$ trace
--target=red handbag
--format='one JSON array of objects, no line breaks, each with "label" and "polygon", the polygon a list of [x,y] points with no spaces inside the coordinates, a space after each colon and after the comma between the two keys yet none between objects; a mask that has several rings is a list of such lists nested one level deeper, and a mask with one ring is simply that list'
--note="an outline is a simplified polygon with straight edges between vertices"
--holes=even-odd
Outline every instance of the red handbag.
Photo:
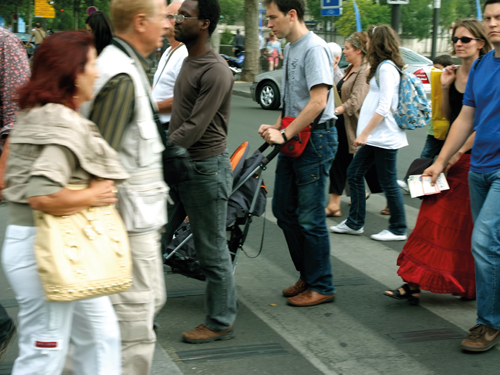
[{"label": "red handbag", "polygon": [[[297,158],[301,156],[303,152],[306,147],[311,135],[311,131],[316,128],[323,114],[324,108],[316,118],[312,124],[308,125],[301,131],[296,135],[280,147],[280,152],[285,155],[293,158]],[[285,116],[285,99],[283,99],[282,119],[280,129],[281,130],[289,126],[295,119],[295,117]],[[285,68],[286,81],[288,82],[288,68],[286,63]],[[327,104],[330,95],[330,91],[329,89],[327,99]],[[288,58],[284,59],[288,62]]]},{"label": "red handbag", "polygon": [[[294,158],[301,156],[310,138],[311,134],[311,125],[309,125],[300,132],[292,138],[286,143],[281,146],[280,152],[285,155]],[[289,126],[295,119],[295,117],[288,116],[282,118],[280,130],[285,128]]]}]

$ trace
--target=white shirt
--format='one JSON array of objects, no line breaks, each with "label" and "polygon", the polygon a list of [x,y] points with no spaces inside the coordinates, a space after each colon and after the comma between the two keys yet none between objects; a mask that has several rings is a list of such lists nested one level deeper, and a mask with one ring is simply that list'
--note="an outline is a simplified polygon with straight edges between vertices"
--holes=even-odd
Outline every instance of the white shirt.
[{"label": "white shirt", "polygon": [[371,78],[369,91],[362,105],[358,122],[357,135],[359,136],[365,128],[375,113],[384,117],[380,124],[372,131],[367,140],[367,145],[387,149],[398,149],[408,145],[406,134],[397,124],[391,112],[391,107],[395,110],[398,105],[398,99],[400,80],[400,74],[396,68],[389,63],[385,63],[379,69],[379,73],[378,78],[380,86],[378,86],[375,76]]},{"label": "white shirt", "polygon": [[[188,55],[188,51],[185,45],[180,45],[174,51],[169,60],[168,57],[173,47],[169,47],[164,53],[159,61],[157,70],[155,73],[153,81],[153,90],[152,92],[154,100],[157,102],[163,101],[173,97],[173,92],[175,83],[184,60]],[[162,123],[170,122],[171,117],[171,113],[159,113],[159,116]],[[168,64],[165,66],[168,60]]]}]

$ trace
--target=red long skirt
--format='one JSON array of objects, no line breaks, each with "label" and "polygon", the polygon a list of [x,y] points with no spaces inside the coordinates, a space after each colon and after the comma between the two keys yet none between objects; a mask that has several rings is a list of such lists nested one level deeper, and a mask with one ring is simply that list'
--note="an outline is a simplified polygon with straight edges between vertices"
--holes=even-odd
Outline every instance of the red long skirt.
[{"label": "red long skirt", "polygon": [[423,199],[415,227],[397,260],[399,267],[398,274],[405,282],[417,284],[421,289],[441,294],[449,294],[471,298],[476,298],[474,261],[471,251],[471,238],[473,227],[470,205],[468,178],[470,163],[470,154],[464,154],[460,159],[450,170],[447,176],[450,189],[435,195],[427,196]]}]

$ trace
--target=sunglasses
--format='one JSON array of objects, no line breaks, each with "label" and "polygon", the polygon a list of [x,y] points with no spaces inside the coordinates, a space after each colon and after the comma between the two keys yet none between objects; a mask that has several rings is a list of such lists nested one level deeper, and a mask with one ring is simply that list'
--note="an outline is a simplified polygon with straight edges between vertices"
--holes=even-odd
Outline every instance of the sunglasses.
[{"label": "sunglasses", "polygon": [[460,40],[460,41],[465,44],[469,43],[473,40],[483,40],[480,38],[462,37],[459,37],[461,38],[454,36],[456,37],[452,37],[452,41],[454,45],[455,44]]}]

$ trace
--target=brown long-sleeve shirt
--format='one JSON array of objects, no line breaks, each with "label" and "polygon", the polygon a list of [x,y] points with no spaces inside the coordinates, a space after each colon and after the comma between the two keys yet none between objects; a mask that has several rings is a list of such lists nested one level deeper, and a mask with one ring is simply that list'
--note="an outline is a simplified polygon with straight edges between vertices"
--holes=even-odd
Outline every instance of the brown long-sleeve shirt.
[{"label": "brown long-sleeve shirt", "polygon": [[225,60],[212,50],[199,57],[185,59],[174,88],[174,98],[172,110],[172,115],[169,127],[169,138],[175,144],[187,148],[193,160],[201,160],[222,154],[226,149],[232,90],[234,80]]}]

